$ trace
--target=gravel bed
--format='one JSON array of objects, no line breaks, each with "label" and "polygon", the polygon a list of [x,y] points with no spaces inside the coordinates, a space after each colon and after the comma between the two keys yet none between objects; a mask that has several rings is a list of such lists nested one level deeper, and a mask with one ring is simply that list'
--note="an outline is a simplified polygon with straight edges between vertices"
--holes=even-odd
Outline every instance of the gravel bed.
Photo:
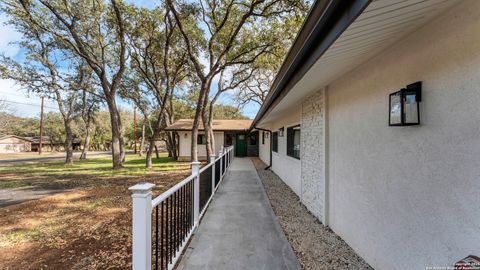
[{"label": "gravel bed", "polygon": [[331,230],[323,225],[300,203],[299,198],[277,175],[270,170],[263,170],[266,166],[259,158],[252,158],[259,176],[262,181],[268,197],[281,226],[297,257],[304,270],[305,269],[373,269],[360,257],[345,242]]}]

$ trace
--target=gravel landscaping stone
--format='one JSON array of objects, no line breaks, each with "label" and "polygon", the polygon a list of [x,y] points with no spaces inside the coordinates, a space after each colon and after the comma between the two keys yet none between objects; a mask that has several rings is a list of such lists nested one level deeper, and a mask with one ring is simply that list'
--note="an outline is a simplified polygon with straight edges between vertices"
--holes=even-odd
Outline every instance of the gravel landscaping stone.
[{"label": "gravel landscaping stone", "polygon": [[298,196],[274,173],[270,170],[265,170],[266,165],[259,158],[252,158],[259,176],[262,181],[268,197],[281,226],[297,257],[304,269],[373,269],[346,244],[343,240],[327,227],[323,226],[300,202]]}]

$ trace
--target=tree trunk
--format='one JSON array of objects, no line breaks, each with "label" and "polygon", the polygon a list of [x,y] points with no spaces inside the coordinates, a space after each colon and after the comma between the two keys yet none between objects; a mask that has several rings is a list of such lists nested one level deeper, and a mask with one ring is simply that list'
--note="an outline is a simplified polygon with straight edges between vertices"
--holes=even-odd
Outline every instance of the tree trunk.
[{"label": "tree trunk", "polygon": [[140,146],[139,152],[139,156],[142,157],[144,153],[145,137],[145,129],[146,127],[145,122],[144,120],[142,127],[142,134]]},{"label": "tree trunk", "polygon": [[73,163],[73,133],[70,126],[70,121],[68,120],[66,120],[64,124],[65,126],[66,135],[64,147],[66,153],[65,164],[70,165],[74,164]]},{"label": "tree trunk", "polygon": [[202,120],[204,126],[204,130],[206,139],[206,147],[207,161],[209,161],[211,156],[212,156],[211,143],[212,140],[211,135],[211,129],[210,125],[207,120],[205,116],[204,117],[203,115]]},{"label": "tree trunk", "polygon": [[167,144],[169,155],[169,157],[173,157],[171,158],[177,159],[176,149],[176,145],[175,134],[172,132],[167,132]]},{"label": "tree trunk", "polygon": [[90,122],[90,116],[86,123],[85,138],[85,139],[82,151],[80,156],[80,160],[86,159],[88,150],[89,150],[90,145],[91,133]]},{"label": "tree trunk", "polygon": [[158,148],[155,144],[154,146],[157,160],[158,158],[159,160],[160,156],[158,150]]},{"label": "tree trunk", "polygon": [[152,167],[152,158],[153,150],[155,150],[157,158],[158,159],[159,157],[157,148],[155,144],[155,140],[158,135],[159,131],[159,128],[157,128],[159,124],[158,122],[160,122],[158,119],[155,128],[154,126],[154,131],[150,139],[149,140],[149,146],[146,157],[146,167],[147,169],[151,169]]},{"label": "tree trunk", "polygon": [[119,169],[123,167],[123,163],[125,155],[123,144],[122,130],[121,119],[113,96],[113,99],[107,99],[107,104],[109,108],[111,124],[112,134],[112,141],[111,145],[112,153],[112,159],[113,169]]},{"label": "tree trunk", "polygon": [[[211,79],[207,79],[204,83],[203,81],[200,90],[201,88],[199,95],[199,100],[198,100],[194,118],[192,130],[191,147],[191,158],[192,162],[197,162],[198,160],[198,150],[197,139],[198,133],[199,123],[201,119],[204,114],[204,109],[205,99],[207,99],[208,101],[207,89],[209,89],[211,84]],[[208,137],[207,139],[207,144],[208,142]],[[207,151],[207,155],[208,157],[208,153]]]},{"label": "tree trunk", "polygon": [[178,149],[177,138],[177,134],[173,132],[172,133],[172,141],[174,146],[173,157],[176,160],[178,160]]},{"label": "tree trunk", "polygon": [[212,125],[210,120],[209,125],[209,127],[211,143],[210,148],[211,154],[212,156],[215,155],[215,150],[216,152],[215,145],[215,141]]}]

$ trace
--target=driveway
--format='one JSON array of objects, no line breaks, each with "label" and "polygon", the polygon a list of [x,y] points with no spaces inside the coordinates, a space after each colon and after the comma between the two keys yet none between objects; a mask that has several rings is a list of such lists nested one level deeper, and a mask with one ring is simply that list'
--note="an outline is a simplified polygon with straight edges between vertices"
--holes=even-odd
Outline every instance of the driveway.
[{"label": "driveway", "polygon": [[22,187],[18,188],[0,189],[0,208],[20,203],[31,200],[38,199],[51,195],[63,192],[70,191],[70,189],[49,189],[33,187]]}]

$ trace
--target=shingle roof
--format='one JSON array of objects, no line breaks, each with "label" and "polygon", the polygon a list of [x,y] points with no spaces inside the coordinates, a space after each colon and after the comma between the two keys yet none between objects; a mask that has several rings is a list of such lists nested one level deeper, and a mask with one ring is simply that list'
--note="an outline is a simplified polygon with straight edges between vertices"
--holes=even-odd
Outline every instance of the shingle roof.
[{"label": "shingle roof", "polygon": [[[248,130],[251,124],[252,124],[252,120],[213,120],[213,124],[212,126],[214,131],[241,131]],[[191,131],[193,126],[193,119],[180,119],[173,124],[167,127],[165,130],[170,131]],[[203,130],[203,125],[200,120],[199,130]]]}]

